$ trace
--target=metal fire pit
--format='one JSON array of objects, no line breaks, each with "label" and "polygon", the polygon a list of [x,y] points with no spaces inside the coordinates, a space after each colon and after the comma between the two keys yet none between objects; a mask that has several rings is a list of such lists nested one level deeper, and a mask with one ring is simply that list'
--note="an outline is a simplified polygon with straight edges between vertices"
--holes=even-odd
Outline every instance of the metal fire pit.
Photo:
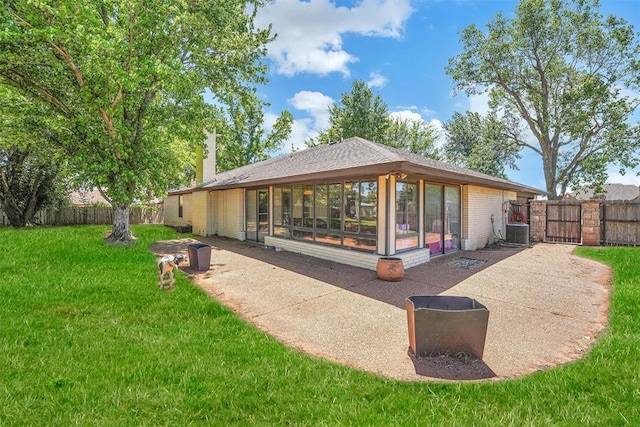
[{"label": "metal fire pit", "polygon": [[410,348],[416,356],[454,355],[464,353],[482,359],[488,322],[489,310],[483,305],[471,298],[458,296],[411,296],[406,299],[406,305]]}]

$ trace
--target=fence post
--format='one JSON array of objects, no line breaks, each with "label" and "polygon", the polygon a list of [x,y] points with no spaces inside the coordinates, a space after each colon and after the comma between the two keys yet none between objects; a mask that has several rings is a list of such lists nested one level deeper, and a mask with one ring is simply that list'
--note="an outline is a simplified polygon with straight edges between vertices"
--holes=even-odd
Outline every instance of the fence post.
[{"label": "fence post", "polygon": [[600,246],[600,201],[596,200],[582,201],[582,244],[586,246]]},{"label": "fence post", "polygon": [[544,242],[546,235],[546,200],[530,200],[530,216],[529,220],[530,224],[530,237],[532,242]]}]

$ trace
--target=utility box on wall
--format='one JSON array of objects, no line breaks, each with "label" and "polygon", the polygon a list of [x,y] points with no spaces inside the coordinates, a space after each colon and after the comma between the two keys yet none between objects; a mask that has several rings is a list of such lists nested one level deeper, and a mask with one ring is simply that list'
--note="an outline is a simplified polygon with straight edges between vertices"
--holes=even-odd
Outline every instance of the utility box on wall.
[{"label": "utility box on wall", "polygon": [[506,224],[506,243],[529,244],[529,224],[514,223],[516,224]]}]

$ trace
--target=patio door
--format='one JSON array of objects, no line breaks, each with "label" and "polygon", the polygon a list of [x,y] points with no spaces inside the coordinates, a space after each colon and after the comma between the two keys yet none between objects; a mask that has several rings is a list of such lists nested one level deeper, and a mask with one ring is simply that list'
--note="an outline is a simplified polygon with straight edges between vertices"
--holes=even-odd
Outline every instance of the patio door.
[{"label": "patio door", "polygon": [[268,235],[269,225],[269,194],[267,189],[262,189],[258,190],[247,190],[245,194],[246,224],[246,239],[253,241],[264,242],[264,237]]},{"label": "patio door", "polygon": [[450,252],[459,249],[460,245],[461,227],[461,214],[460,187],[454,186],[448,186],[433,184],[425,184],[425,246],[429,248],[431,256]]}]

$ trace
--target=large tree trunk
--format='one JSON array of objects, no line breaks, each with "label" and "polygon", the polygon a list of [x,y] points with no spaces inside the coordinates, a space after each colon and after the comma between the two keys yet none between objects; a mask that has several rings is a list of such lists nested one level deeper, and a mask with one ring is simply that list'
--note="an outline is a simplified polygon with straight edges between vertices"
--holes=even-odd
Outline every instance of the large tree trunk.
[{"label": "large tree trunk", "polygon": [[7,217],[10,225],[15,228],[21,228],[27,226],[29,222],[26,219],[21,210],[15,208],[11,204],[7,203],[2,205],[2,209]]},{"label": "large tree trunk", "polygon": [[5,213],[12,227],[19,228],[32,225],[36,215],[43,206],[52,199],[57,171],[57,167],[50,162],[46,164],[32,154],[30,149],[22,150],[15,148],[3,150],[4,163],[0,167],[0,206]]},{"label": "large tree trunk", "polygon": [[136,239],[131,232],[129,226],[129,213],[130,207],[127,203],[126,205],[118,205],[114,206],[114,210],[113,225],[111,234],[107,236],[106,241],[113,244],[129,244],[135,242]]}]

